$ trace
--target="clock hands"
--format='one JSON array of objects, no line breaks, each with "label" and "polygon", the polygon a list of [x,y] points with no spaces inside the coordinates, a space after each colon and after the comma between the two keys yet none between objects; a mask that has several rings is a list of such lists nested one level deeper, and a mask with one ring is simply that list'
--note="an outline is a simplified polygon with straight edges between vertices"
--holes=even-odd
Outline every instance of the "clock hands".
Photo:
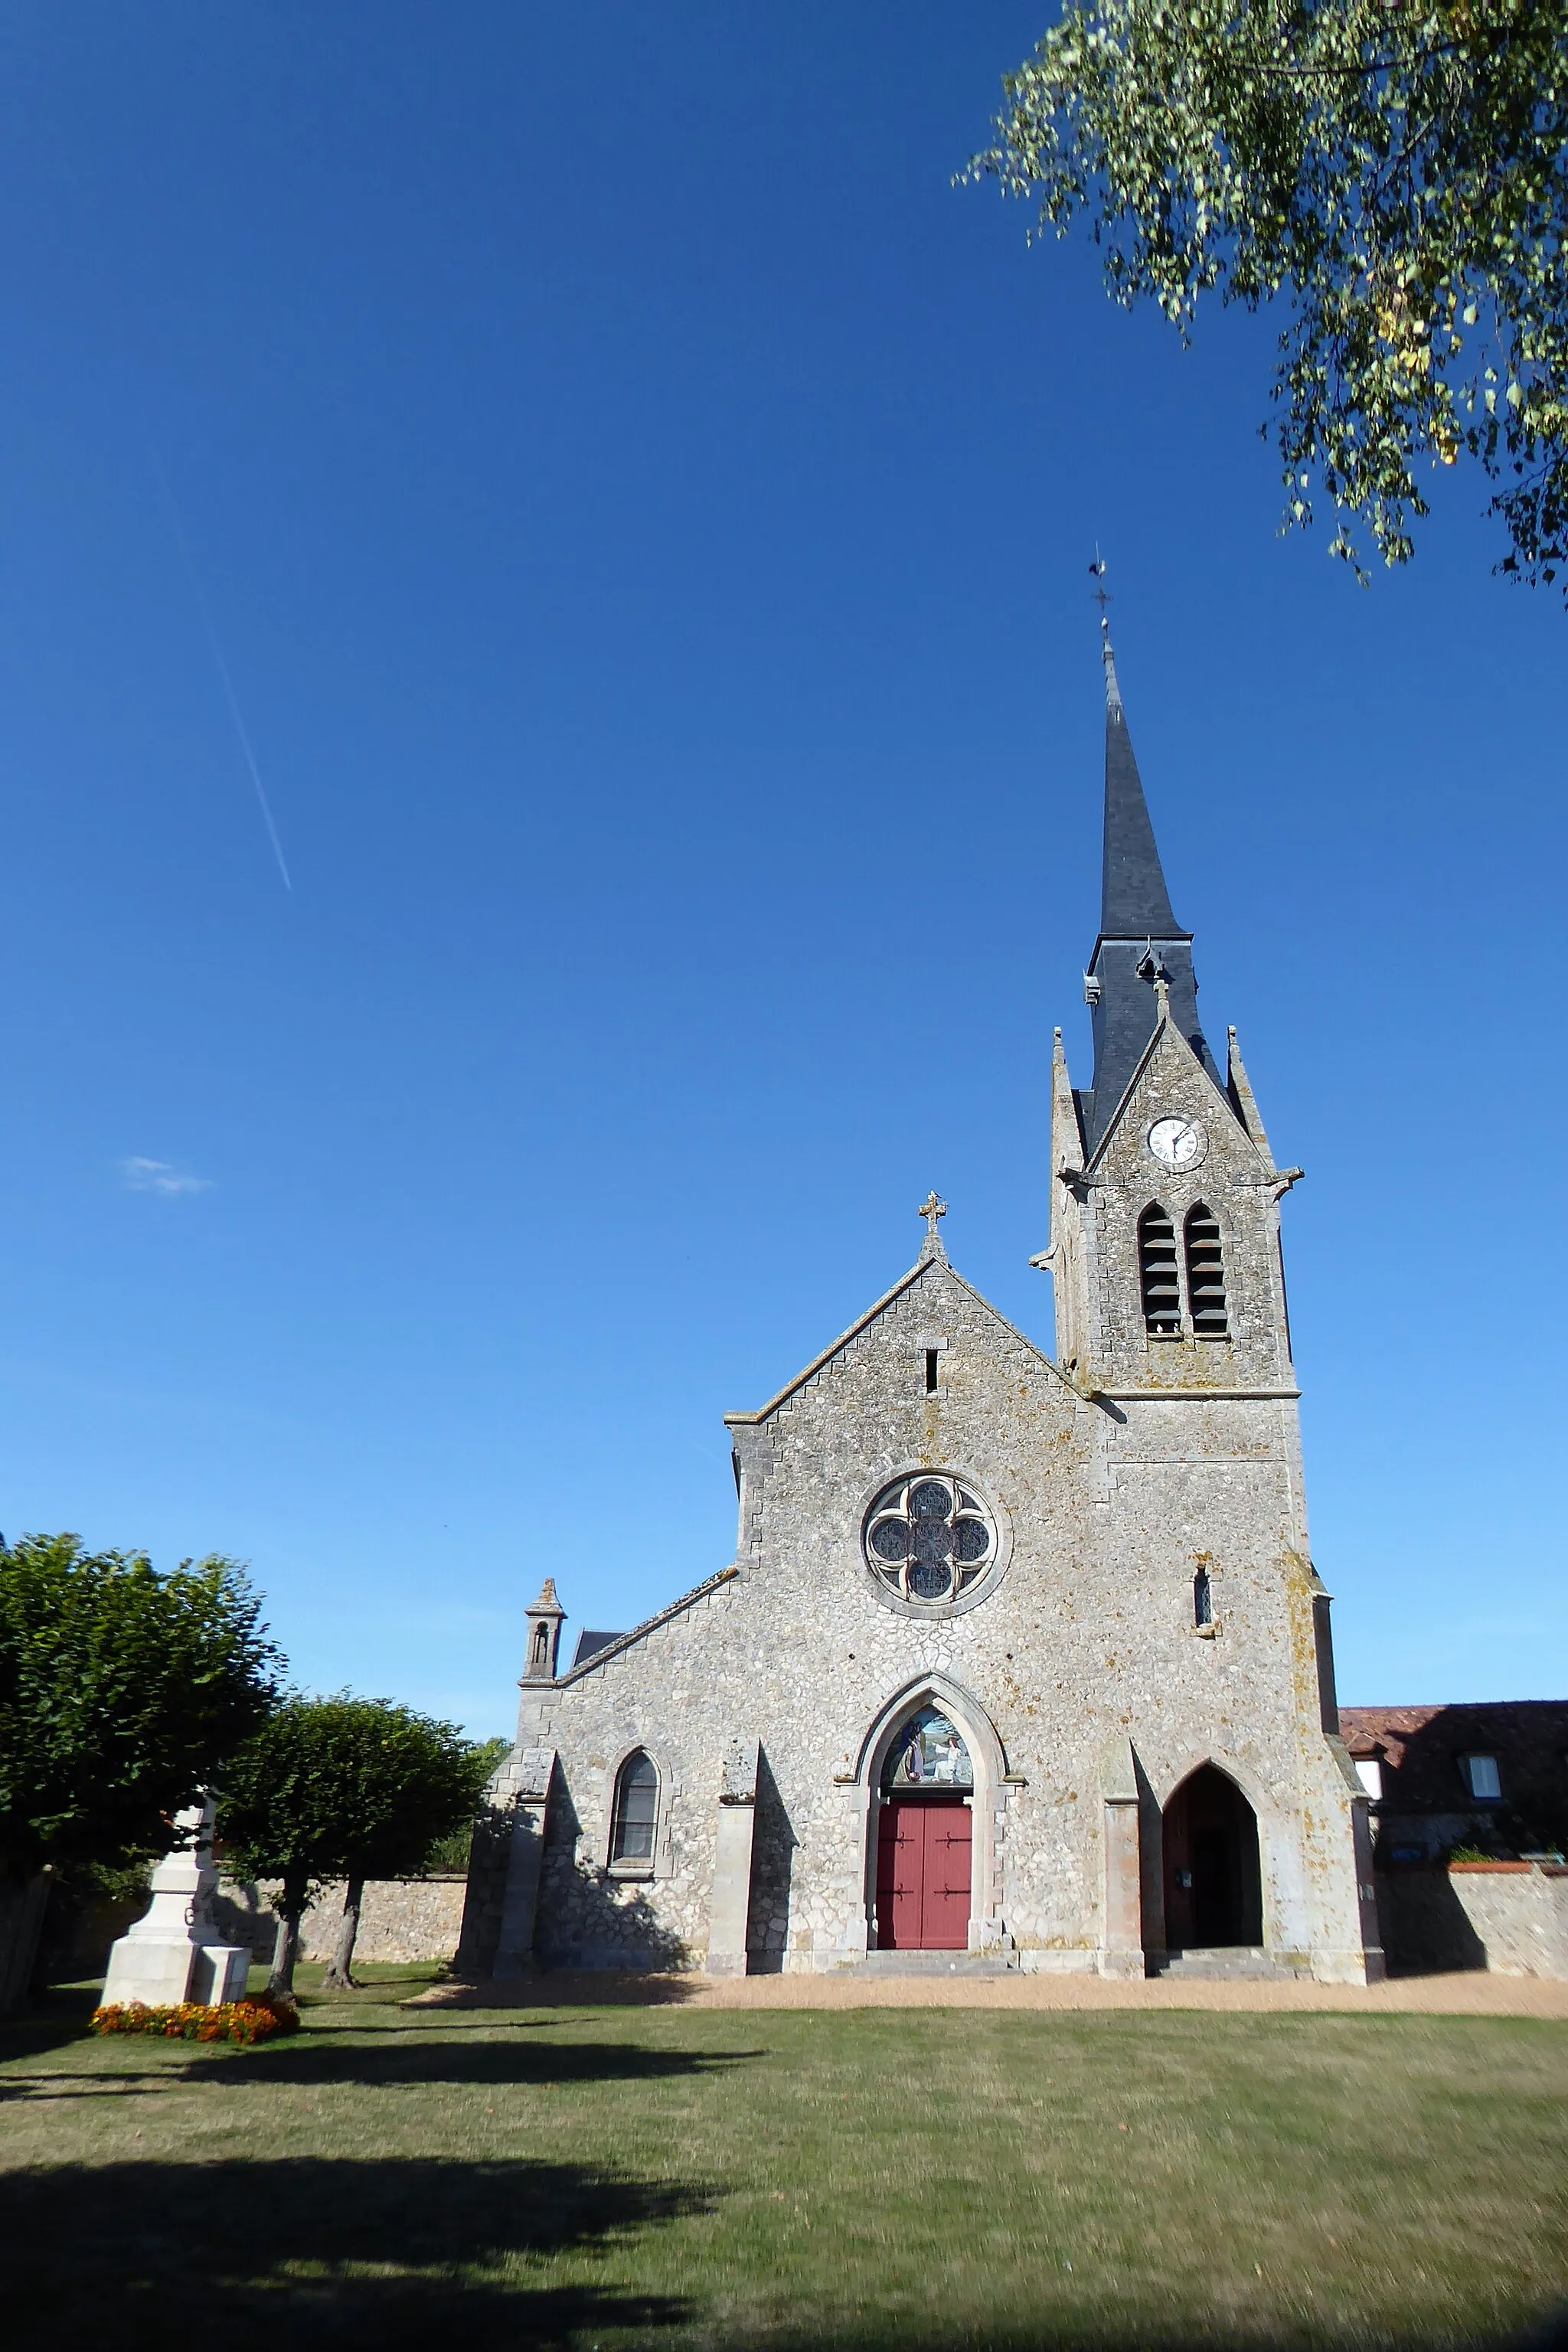
[{"label": "clock hands", "polygon": [[1148,1130],[1147,1140],[1151,1152],[1163,1165],[1173,1171],[1194,1164],[1201,1153],[1203,1143],[1201,1130],[1190,1120],[1173,1115],[1157,1119]]}]

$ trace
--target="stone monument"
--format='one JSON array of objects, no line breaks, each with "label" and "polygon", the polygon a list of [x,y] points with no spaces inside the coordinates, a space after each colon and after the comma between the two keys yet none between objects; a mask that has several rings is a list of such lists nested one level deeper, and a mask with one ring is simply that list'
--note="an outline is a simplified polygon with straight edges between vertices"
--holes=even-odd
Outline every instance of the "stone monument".
[{"label": "stone monument", "polygon": [[174,1817],[183,1841],[163,1856],[153,1874],[150,1909],[112,1946],[102,1996],[103,2004],[174,2005],[189,2001],[209,2006],[243,1997],[250,1957],[248,1948],[223,1943],[210,1907],[218,1875],[210,1857],[215,1808],[210,1798]]}]

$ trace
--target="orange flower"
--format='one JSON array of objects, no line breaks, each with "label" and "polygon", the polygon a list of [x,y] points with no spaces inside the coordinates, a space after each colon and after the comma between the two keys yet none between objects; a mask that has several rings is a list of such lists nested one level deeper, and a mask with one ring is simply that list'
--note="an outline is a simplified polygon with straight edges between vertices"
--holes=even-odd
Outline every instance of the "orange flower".
[{"label": "orange flower", "polygon": [[209,2043],[227,2040],[247,2046],[277,2034],[299,2031],[299,2011],[291,2000],[265,1996],[211,2006],[189,2002],[153,2008],[141,2003],[101,2005],[91,2014],[91,2030],[100,2033],[150,2033],[171,2039],[189,2039]]}]

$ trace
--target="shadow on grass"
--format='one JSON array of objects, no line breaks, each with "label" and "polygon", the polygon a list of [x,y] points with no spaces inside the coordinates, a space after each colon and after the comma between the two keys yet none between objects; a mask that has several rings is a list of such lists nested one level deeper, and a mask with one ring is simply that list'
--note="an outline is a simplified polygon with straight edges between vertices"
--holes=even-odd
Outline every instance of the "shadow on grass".
[{"label": "shadow on grass", "polygon": [[[0,2026],[0,2064],[37,2056],[89,2039],[89,2030],[85,2019],[78,2022],[35,2018],[23,2021],[8,2021]],[[5,2085],[0,2084],[0,2096],[5,2096]]]},{"label": "shadow on grass", "polygon": [[135,2348],[218,2335],[237,2352],[279,2342],[396,2347],[432,2345],[438,2331],[460,2326],[465,2347],[566,2347],[586,2329],[635,2330],[641,2340],[691,2315],[685,2302],[594,2286],[539,2286],[524,2266],[530,2257],[598,2249],[663,2223],[711,2210],[712,2197],[693,2184],[631,2182],[582,2166],[542,2162],[302,2158],[274,2162],[139,2163],[40,2168],[0,2177],[0,2242],[7,2247],[5,2301],[8,2323],[31,2322],[37,2339],[68,2346],[100,2341]]},{"label": "shadow on grass", "polygon": [[[399,2003],[427,1994],[435,1984],[444,1981],[432,1968],[391,1970],[379,1975],[356,1974],[350,1988],[321,1990],[322,1969],[316,1968],[308,1976],[302,1968],[297,1972],[295,1996],[307,2003],[317,2001],[373,2003],[389,2001]],[[264,1987],[269,1972],[265,1969],[255,1971],[259,1985]]]},{"label": "shadow on grass", "polygon": [[[458,2342],[468,2352],[657,2352],[660,2342],[717,2352],[1279,2352],[1287,2345],[1347,2352],[1390,2340],[1355,2325],[1280,2319],[1234,2332],[1201,2319],[1169,2326],[1066,2306],[1042,2308],[1037,2321],[911,2318],[908,2310],[841,2315],[827,2308],[819,2319],[775,2317],[738,2330],[696,2300],[637,2291],[608,2277],[545,2285],[533,2263],[554,2255],[595,2259],[618,2252],[623,2271],[639,2268],[651,2231],[717,2210],[717,2193],[696,2183],[636,2181],[585,2166],[555,2162],[307,2158],[283,2160],[58,2165],[0,2176],[0,2242],[6,2250],[3,2304],[11,2341],[63,2347],[105,2344],[138,2352],[217,2336],[227,2352],[276,2352],[279,2344],[354,2352],[426,2352]],[[1413,2316],[1396,2338],[1404,2352],[1488,2343]],[[1564,2340],[1559,2319],[1532,2332],[1489,2339],[1495,2352],[1558,2352]]]},{"label": "shadow on grass", "polygon": [[88,2037],[91,2014],[100,1998],[100,1987],[92,1985],[54,1986],[31,2006],[0,2020],[0,2063],[40,2054]]},{"label": "shadow on grass", "polygon": [[616,2006],[646,2007],[683,2005],[703,1989],[708,1979],[698,1975],[581,1969],[545,1972],[501,1980],[453,1976],[404,2004],[411,2008],[439,2010],[503,2009],[511,2007],[583,2009]]},{"label": "shadow on grass", "polygon": [[[711,2053],[662,2050],[609,2043],[478,2039],[470,2033],[430,2036],[412,2032],[405,2034],[328,2036],[309,2034],[267,2044],[242,2056],[258,2084],[305,2085],[446,2084],[481,2087],[581,2085],[620,2083],[629,2084],[716,2074],[767,2054],[761,2049]],[[236,2054],[202,2053],[178,2070],[183,2082],[195,2084],[220,2077],[232,2083]]]},{"label": "shadow on grass", "polygon": [[[56,2069],[0,2078],[0,2104],[90,2095],[121,2095],[238,2080],[233,2069],[242,2067],[256,2088],[278,2086],[459,2084],[479,2088],[627,2084],[716,2074],[767,2054],[761,2049],[711,2053],[672,2052],[608,2044],[478,2040],[469,2032],[431,2036],[408,2030],[386,2032],[349,2032],[344,2038],[308,2035],[247,2050],[197,2051],[183,2061],[166,2042],[152,2041],[151,2049],[169,2054],[158,2065],[106,2068],[80,2074]],[[120,2043],[129,2054],[135,2043]]]}]

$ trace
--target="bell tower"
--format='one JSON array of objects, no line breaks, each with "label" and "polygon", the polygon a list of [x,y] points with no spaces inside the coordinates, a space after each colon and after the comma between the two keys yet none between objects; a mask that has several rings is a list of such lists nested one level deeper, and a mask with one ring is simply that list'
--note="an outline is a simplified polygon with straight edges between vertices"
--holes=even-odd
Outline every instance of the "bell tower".
[{"label": "bell tower", "polygon": [[1279,1234],[1279,1202],[1302,1171],[1276,1169],[1232,1029],[1221,1066],[1200,1024],[1192,937],[1174,918],[1131,739],[1106,621],[1101,617],[1106,714],[1101,920],[1084,981],[1095,1052],[1089,1088],[1072,1087],[1059,1030],[1056,1033],[1052,1084],[1052,1246],[1045,1255],[1055,1278],[1058,1358],[1080,1385],[1111,1392],[1295,1394]]}]

